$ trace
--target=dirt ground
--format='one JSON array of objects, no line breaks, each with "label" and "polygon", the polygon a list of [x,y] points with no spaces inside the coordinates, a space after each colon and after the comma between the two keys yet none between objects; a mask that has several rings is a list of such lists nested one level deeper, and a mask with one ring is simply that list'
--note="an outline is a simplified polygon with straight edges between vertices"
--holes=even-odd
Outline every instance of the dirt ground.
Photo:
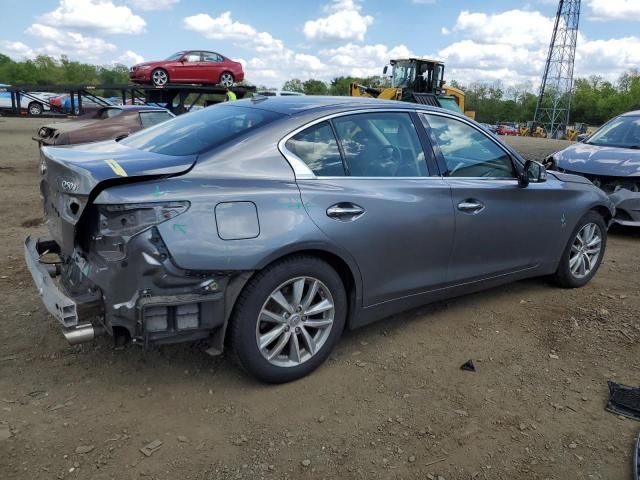
[{"label": "dirt ground", "polygon": [[[31,137],[43,121],[0,118],[0,218],[4,226],[0,254],[4,264],[0,274],[0,479],[177,479],[181,480],[347,478],[370,479],[630,479],[632,445],[640,424],[606,412],[607,379],[633,385],[640,379],[640,231],[625,229],[612,230],[604,263],[594,281],[580,290],[559,290],[543,279],[531,280],[415,310],[345,335],[328,363],[306,379],[282,386],[264,386],[245,376],[226,358],[211,358],[194,345],[170,346],[146,353],[137,347],[116,350],[107,337],[76,347],[67,346],[54,319],[45,312],[22,260],[22,241],[27,234],[44,234],[38,190],[38,151]],[[527,157],[540,159],[564,143],[537,139],[508,138]],[[139,449],[157,439],[163,444],[148,458]],[[477,372],[460,371],[460,365],[471,358],[476,362]]]}]

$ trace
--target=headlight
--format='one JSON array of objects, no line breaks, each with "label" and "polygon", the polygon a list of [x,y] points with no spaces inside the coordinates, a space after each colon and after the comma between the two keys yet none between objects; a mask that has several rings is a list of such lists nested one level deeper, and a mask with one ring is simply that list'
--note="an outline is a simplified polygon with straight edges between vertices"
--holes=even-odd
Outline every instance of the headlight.
[{"label": "headlight", "polygon": [[152,67],[148,65],[146,65],[138,67],[138,70],[147,70],[152,68]]},{"label": "headlight", "polygon": [[97,233],[94,238],[97,252],[107,261],[122,260],[126,255],[126,245],[130,238],[148,228],[162,223],[183,213],[189,208],[190,202],[183,201],[176,202],[127,204],[111,205],[98,205],[98,222]]}]

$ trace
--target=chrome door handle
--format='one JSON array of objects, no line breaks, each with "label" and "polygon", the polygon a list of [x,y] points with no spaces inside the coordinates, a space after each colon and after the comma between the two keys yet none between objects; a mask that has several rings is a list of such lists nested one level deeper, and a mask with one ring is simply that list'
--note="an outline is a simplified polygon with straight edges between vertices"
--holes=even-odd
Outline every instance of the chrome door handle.
[{"label": "chrome door handle", "polygon": [[486,207],[482,203],[472,200],[466,200],[458,203],[458,210],[469,213],[478,213]]},{"label": "chrome door handle", "polygon": [[328,208],[326,212],[327,216],[341,220],[353,220],[359,217],[365,213],[365,210],[361,207],[352,203],[338,203]]}]

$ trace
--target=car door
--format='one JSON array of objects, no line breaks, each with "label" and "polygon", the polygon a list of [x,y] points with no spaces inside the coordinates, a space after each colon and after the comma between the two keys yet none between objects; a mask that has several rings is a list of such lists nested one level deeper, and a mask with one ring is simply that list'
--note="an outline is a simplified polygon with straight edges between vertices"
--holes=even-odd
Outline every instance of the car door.
[{"label": "car door", "polygon": [[199,74],[202,82],[215,84],[219,82],[220,76],[224,69],[223,58],[219,54],[212,52],[203,52],[202,55],[201,70]]},{"label": "car door", "polygon": [[363,302],[365,307],[436,288],[446,281],[454,228],[450,189],[442,178],[434,175],[436,168],[431,148],[424,148],[427,140],[423,130],[416,130],[417,115],[406,111],[371,111],[366,113],[339,115],[331,119],[318,122],[290,135],[282,147],[286,156],[301,166],[302,175],[296,174],[301,194],[302,204],[314,222],[326,236],[350,254],[357,262],[363,282]]},{"label": "car door", "polygon": [[188,52],[182,57],[180,61],[176,62],[174,68],[174,73],[171,77],[171,81],[182,82],[197,82],[198,70],[200,68],[201,52]]},{"label": "car door", "polygon": [[518,168],[508,150],[489,134],[470,122],[459,118],[440,113],[432,112],[420,114],[433,142],[441,169],[445,174],[446,182],[451,188],[456,227],[450,270],[450,279],[453,284],[533,268],[545,259],[556,231],[562,226],[558,205],[566,200],[557,181],[531,185],[526,188],[520,188],[518,180]]}]

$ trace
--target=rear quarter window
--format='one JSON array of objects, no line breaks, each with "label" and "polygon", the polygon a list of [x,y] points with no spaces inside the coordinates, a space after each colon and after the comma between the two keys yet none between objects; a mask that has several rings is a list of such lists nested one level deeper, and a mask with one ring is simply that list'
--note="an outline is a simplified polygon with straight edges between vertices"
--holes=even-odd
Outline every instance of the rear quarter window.
[{"label": "rear quarter window", "polygon": [[285,116],[275,112],[239,106],[231,106],[222,104],[213,106],[177,117],[134,134],[121,141],[121,144],[140,150],[169,155],[180,156],[198,154],[203,153]]}]

